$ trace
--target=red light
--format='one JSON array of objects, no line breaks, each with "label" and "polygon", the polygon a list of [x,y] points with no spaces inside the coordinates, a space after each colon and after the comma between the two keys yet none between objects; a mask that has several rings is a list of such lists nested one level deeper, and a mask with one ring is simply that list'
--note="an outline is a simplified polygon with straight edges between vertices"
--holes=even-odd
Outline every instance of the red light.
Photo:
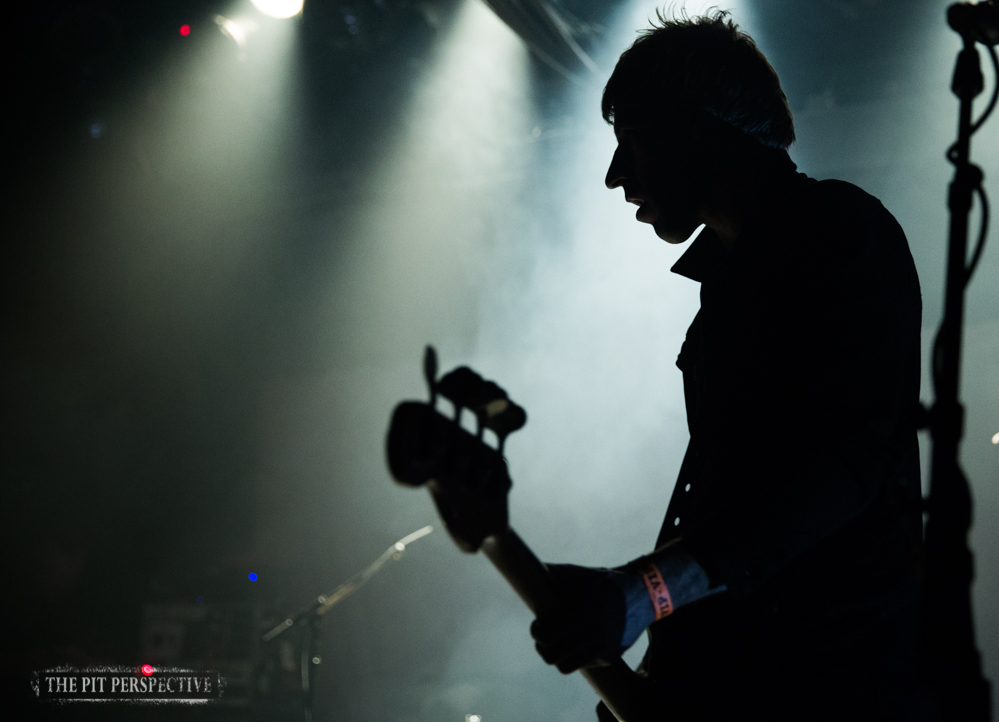
[{"label": "red light", "polygon": [[190,25],[185,24],[180,27],[179,31],[180,35],[185,37],[189,35],[191,31]]},{"label": "red light", "polygon": [[148,664],[144,664],[141,668],[142,674],[146,676],[151,676],[154,672],[154,668]]}]

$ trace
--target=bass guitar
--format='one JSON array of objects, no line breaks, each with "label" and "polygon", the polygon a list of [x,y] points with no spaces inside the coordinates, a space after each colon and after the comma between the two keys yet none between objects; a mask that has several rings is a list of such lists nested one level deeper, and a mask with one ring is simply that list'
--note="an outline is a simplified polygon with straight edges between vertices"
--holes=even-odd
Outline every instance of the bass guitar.
[{"label": "bass guitar", "polygon": [[[429,402],[404,401],[394,409],[387,436],[387,460],[393,479],[408,487],[428,487],[444,523],[455,543],[469,554],[481,549],[535,615],[559,610],[565,603],[546,567],[509,525],[507,499],[511,485],[502,445],[509,434],[525,426],[526,412],[509,398],[503,389],[466,367],[459,367],[437,380],[437,358],[433,347],[427,346],[424,359],[424,373],[429,389]],[[582,668],[581,673],[619,722],[654,722],[648,681],[619,658],[608,665]],[[477,430],[474,435],[461,426],[461,417],[465,408],[475,415]],[[454,407],[451,419],[436,410],[438,396],[446,397]],[[495,449],[484,440],[484,430],[490,429],[499,441]]]}]

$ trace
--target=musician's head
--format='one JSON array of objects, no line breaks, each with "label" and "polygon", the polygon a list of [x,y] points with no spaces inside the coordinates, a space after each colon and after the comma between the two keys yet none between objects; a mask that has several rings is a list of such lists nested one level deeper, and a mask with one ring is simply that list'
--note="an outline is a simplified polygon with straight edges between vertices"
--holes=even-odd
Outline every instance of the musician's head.
[{"label": "musician's head", "polygon": [[675,244],[686,239],[702,221],[720,171],[733,165],[746,165],[787,148],[794,140],[793,119],[775,71],[747,34],[742,33],[726,12],[717,11],[702,17],[667,19],[662,15],[620,58],[603,92],[602,107],[604,118],[613,125],[620,144],[606,176],[610,188],[623,187],[627,198],[640,204],[637,219],[652,224],[660,237]]}]

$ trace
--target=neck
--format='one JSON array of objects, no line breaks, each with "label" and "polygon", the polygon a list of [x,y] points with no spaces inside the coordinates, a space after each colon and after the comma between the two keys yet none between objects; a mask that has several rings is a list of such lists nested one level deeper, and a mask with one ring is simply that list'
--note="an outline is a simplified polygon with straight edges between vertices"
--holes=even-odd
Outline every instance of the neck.
[{"label": "neck", "polygon": [[727,250],[732,250],[739,238],[781,212],[787,201],[789,185],[794,178],[795,166],[784,151],[761,148],[744,157],[729,158],[720,163],[710,200],[704,212],[704,221],[718,236]]}]

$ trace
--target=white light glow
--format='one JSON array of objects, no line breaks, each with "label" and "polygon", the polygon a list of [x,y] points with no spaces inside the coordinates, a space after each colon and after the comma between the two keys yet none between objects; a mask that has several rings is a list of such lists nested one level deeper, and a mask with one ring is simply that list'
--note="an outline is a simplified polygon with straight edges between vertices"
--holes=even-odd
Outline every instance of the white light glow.
[{"label": "white light glow", "polygon": [[267,16],[279,19],[285,19],[293,17],[302,12],[304,0],[251,0],[258,11]]},{"label": "white light glow", "polygon": [[221,32],[234,40],[240,48],[245,48],[248,35],[248,31],[254,29],[246,23],[241,23],[231,19],[219,15],[215,17],[215,22],[219,27]]},{"label": "white light glow", "polygon": [[530,115],[530,63],[526,45],[480,0],[464,0],[447,32],[436,45],[426,69],[415,79],[410,103],[401,111],[399,125],[370,176],[371,198],[383,199],[364,214],[364,274],[369,274],[372,308],[380,308],[378,321],[366,320],[364,324],[381,329],[385,338],[415,334],[414,319],[427,319],[421,335],[430,339],[457,319],[469,319],[471,306],[459,294],[467,292],[470,275],[464,264],[480,262],[481,223],[494,209],[514,206],[515,178],[523,164],[522,150],[535,122]]},{"label": "white light glow", "polygon": [[996,444],[999,445],[999,432],[997,432],[992,438],[991,440],[992,444]]}]

